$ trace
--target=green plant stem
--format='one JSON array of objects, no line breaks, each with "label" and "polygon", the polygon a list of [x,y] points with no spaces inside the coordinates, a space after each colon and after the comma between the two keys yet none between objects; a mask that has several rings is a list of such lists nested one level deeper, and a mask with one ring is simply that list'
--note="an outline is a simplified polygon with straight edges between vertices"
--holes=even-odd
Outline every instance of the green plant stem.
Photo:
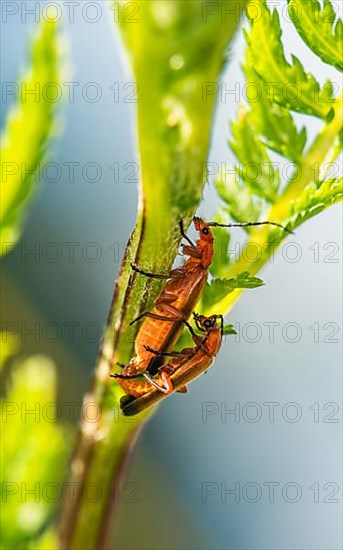
[{"label": "green plant stem", "polygon": [[[314,181],[314,163],[320,168],[329,158],[331,162],[336,159],[332,155],[333,149],[337,155],[340,150],[335,146],[342,126],[342,109],[343,97],[340,97],[335,104],[333,120],[325,125],[308,151],[304,156],[296,173],[290,180],[285,190],[277,199],[266,215],[265,220],[274,221],[282,224],[287,222],[292,202],[297,198],[308,184]],[[273,230],[267,227],[252,231],[245,246],[245,251],[250,244],[259,253],[259,257],[254,261],[249,260],[246,253],[240,255],[236,262],[222,272],[221,276],[229,278],[234,277],[244,271],[249,271],[251,275],[255,275],[268,261],[282,240],[270,247],[268,238]],[[216,313],[228,314],[244,289],[237,289],[215,304],[210,309],[206,309],[206,314],[210,315]]]},{"label": "green plant stem", "polygon": [[[201,199],[215,99],[214,91],[225,59],[225,53],[236,29],[245,1],[235,2],[236,16],[223,18],[221,7],[232,8],[231,2],[218,1],[218,12],[210,17],[204,18],[204,7],[208,3],[197,0],[157,2],[139,1],[139,20],[135,23],[127,22],[127,12],[120,17],[123,37],[130,58],[138,89],[137,115],[141,176],[139,208],[137,226],[127,246],[97,361],[92,387],[85,398],[85,403],[95,403],[102,409],[98,421],[90,423],[82,419],[78,440],[72,461],[70,480],[75,488],[73,499],[65,499],[61,520],[60,539],[62,548],[79,550],[108,548],[108,540],[111,530],[113,514],[118,502],[114,494],[122,482],[130,454],[147,414],[142,414],[132,419],[125,419],[119,412],[119,402],[122,392],[109,375],[116,361],[127,362],[132,355],[135,329],[128,330],[129,322],[152,305],[152,299],[159,291],[160,283],[131,273],[130,260],[150,271],[168,272],[173,262],[180,240],[178,225],[179,219],[190,220]],[[84,498],[84,490],[88,483],[94,483],[100,495],[94,503]],[[213,91],[204,97],[204,83]]]}]

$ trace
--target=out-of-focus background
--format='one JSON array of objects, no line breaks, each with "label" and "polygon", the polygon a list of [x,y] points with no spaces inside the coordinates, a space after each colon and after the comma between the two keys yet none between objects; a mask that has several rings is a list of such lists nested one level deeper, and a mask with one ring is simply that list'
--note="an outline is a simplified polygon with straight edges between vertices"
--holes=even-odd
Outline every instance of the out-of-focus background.
[{"label": "out-of-focus background", "polygon": [[[164,402],[145,429],[130,471],[125,501],[121,507],[118,531],[112,547],[116,549],[337,549],[342,548],[341,404],[342,400],[341,355],[341,207],[337,206],[305,224],[288,239],[262,274],[267,286],[245,293],[229,318],[237,326],[238,336],[228,336],[212,370],[192,384],[188,395],[175,395]],[[53,357],[59,369],[59,400],[68,423],[69,402],[81,406],[82,395],[89,385],[102,327],[105,321],[124,246],[134,226],[137,206],[137,153],[135,139],[135,89],[116,30],[108,14],[108,2],[53,3],[64,8],[63,26],[68,45],[69,72],[64,79],[71,98],[60,107],[61,134],[49,156],[52,163],[48,170],[42,165],[41,190],[31,208],[21,241],[3,263],[3,322],[17,325],[25,353],[42,352]],[[227,147],[229,123],[244,97],[244,82],[240,68],[244,51],[244,40],[239,34],[230,53],[230,62],[222,75],[210,153],[211,173],[223,163],[234,161]],[[28,40],[35,26],[38,2],[24,2],[18,12],[3,19],[2,82],[14,82],[25,63]],[[320,79],[322,85],[329,76],[337,83],[337,73],[322,63],[305,47],[284,15],[281,20],[288,46]],[[210,176],[199,213],[210,220],[218,204]],[[296,120],[306,122],[309,135],[316,133],[319,122],[299,115]],[[10,101],[2,103],[2,115],[9,109]],[[237,249],[241,235],[237,230]],[[230,248],[235,252],[234,237]]]}]

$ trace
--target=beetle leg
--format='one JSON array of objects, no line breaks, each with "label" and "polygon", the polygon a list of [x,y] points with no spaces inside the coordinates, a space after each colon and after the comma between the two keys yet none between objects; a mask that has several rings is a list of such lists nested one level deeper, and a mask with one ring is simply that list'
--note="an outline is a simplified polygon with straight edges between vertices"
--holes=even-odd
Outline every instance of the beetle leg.
[{"label": "beetle leg", "polygon": [[144,271],[137,267],[135,264],[131,263],[130,265],[133,270],[134,271],[147,277],[161,279],[169,279],[171,275],[167,274],[158,274]]},{"label": "beetle leg", "polygon": [[124,379],[133,379],[140,378],[142,377],[142,373],[131,375],[123,375],[115,373],[111,374],[110,373],[110,377]]},{"label": "beetle leg", "polygon": [[176,321],[182,321],[185,319],[184,315],[180,310],[166,302],[163,301],[161,302],[156,301],[156,307],[158,307],[158,309],[164,313],[168,313],[172,317],[168,317],[163,320]]},{"label": "beetle leg", "polygon": [[[154,318],[159,318],[163,320],[173,321],[175,322],[180,321],[185,324],[185,325],[188,329],[194,341],[197,343],[198,335],[195,333],[193,328],[189,323],[184,317],[182,313],[176,308],[175,307],[170,305],[171,304],[161,303],[163,304],[158,304],[159,309],[162,311],[167,312],[174,316],[173,318],[169,317],[156,317]],[[150,314],[153,315],[155,314]]]},{"label": "beetle leg", "polygon": [[148,345],[144,345],[144,348],[151,353],[152,353],[158,356],[169,357],[185,357],[186,355],[180,352],[175,351],[173,352],[166,352],[155,350],[149,346]]},{"label": "beetle leg", "polygon": [[144,317],[148,317],[164,321],[175,322],[180,321],[186,323],[184,316],[178,309],[168,304],[164,303],[158,303],[158,307],[161,311],[166,313],[170,313],[174,317],[170,317],[147,311],[138,316],[137,318],[130,322],[130,326],[142,319]]},{"label": "beetle leg", "polygon": [[173,322],[183,320],[181,319],[177,319],[157,314],[147,311],[138,316],[137,318],[130,322],[130,326],[137,322],[144,317],[149,317],[160,320]]},{"label": "beetle leg", "polygon": [[162,371],[161,373],[161,377],[164,383],[163,387],[155,381],[149,374],[145,372],[143,375],[151,384],[163,393],[170,393],[174,390],[173,389],[172,383],[168,375]]},{"label": "beetle leg", "polygon": [[135,264],[131,263],[131,267],[135,272],[150,278],[153,278],[165,280],[172,279],[181,278],[185,276],[185,274],[183,266],[178,267],[173,269],[167,274],[160,274],[148,272],[141,269],[136,266]]},{"label": "beetle leg", "polygon": [[[158,304],[158,308],[162,311],[169,313],[175,317],[167,317],[159,316],[156,314],[151,313],[151,314],[147,313],[148,317],[149,315],[157,319],[176,322],[179,321],[185,324],[195,342],[198,337],[189,323],[184,317],[181,311],[169,304],[163,303]],[[135,322],[134,320],[131,324]]]},{"label": "beetle leg", "polygon": [[166,372],[162,370],[161,373],[160,373],[166,389],[165,393],[172,393],[174,390],[173,386],[172,381],[169,376]]},{"label": "beetle leg", "polygon": [[202,257],[202,253],[194,246],[183,245],[182,249],[183,253],[184,254],[192,257],[197,259],[201,259]]},{"label": "beetle leg", "polygon": [[[154,303],[156,307],[163,310],[163,305],[166,305],[171,303],[177,300],[178,296],[179,295],[169,291],[164,290],[162,294],[156,299]],[[179,314],[179,310],[175,309],[177,313],[178,316]]]},{"label": "beetle leg", "polygon": [[224,331],[224,319],[223,315],[219,315],[217,316],[220,320],[221,337],[221,339],[223,339]]},{"label": "beetle leg", "polygon": [[193,312],[193,319],[195,323],[198,330],[202,332],[206,332],[206,329],[203,328],[200,323],[199,319],[199,315],[194,311]]},{"label": "beetle leg", "polygon": [[186,273],[185,272],[184,266],[180,266],[171,270],[169,274],[171,279],[176,279],[185,277]]},{"label": "beetle leg", "polygon": [[206,330],[200,325],[198,320],[195,318],[194,317],[194,321],[198,330],[202,332],[206,332]]},{"label": "beetle leg", "polygon": [[183,221],[181,219],[179,223],[180,231],[180,232],[182,236],[190,245],[191,246],[195,248],[195,246],[191,239],[188,237],[184,229]]}]

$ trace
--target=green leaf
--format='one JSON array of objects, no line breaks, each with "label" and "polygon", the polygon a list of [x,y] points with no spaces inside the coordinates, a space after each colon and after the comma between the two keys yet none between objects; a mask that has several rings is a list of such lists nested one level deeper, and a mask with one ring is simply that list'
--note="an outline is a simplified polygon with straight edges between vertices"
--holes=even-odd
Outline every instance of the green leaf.
[{"label": "green leaf", "polygon": [[223,333],[225,335],[236,335],[237,333],[233,324],[229,324],[224,326]]},{"label": "green leaf", "polygon": [[300,163],[307,137],[305,126],[299,131],[289,110],[273,102],[270,98],[262,80],[256,73],[253,67],[253,61],[250,48],[247,48],[244,70],[247,82],[247,86],[252,86],[252,89],[257,91],[258,95],[254,101],[250,101],[250,111],[248,116],[253,127],[256,133],[262,141],[268,148],[300,165]]},{"label": "green leaf", "polygon": [[266,147],[260,139],[250,119],[250,114],[246,109],[241,108],[237,117],[237,121],[232,123],[231,128],[232,134],[232,138],[229,143],[232,150],[241,164],[237,171],[249,190],[254,194],[271,202],[273,202],[280,184],[280,172],[274,168],[268,155]]},{"label": "green leaf", "polygon": [[281,37],[282,33],[278,13],[275,9],[272,14],[266,6],[265,0],[258,0],[259,8],[257,17],[254,2],[248,9],[248,15],[250,15],[251,29],[246,35],[253,67],[262,80],[264,85],[268,92],[270,100],[282,106],[294,111],[315,116],[325,120],[329,117],[332,111],[333,95],[332,85],[328,81],[322,89],[314,76],[306,72],[298,58],[292,54],[292,64],[286,60]]},{"label": "green leaf", "polygon": [[334,204],[340,202],[343,198],[343,181],[341,177],[340,179],[328,179],[318,185],[312,183],[307,186],[295,201],[290,206],[288,227],[293,230],[305,221],[319,213]]},{"label": "green leaf", "polygon": [[236,289],[251,289],[259,287],[265,284],[259,277],[250,276],[249,271],[245,271],[232,278],[222,279],[217,278],[207,284],[203,296],[202,303],[204,311],[209,307],[213,308],[217,302],[219,302],[226,296],[231,293]]},{"label": "green leaf", "polygon": [[231,169],[230,173],[225,173],[222,171],[215,180],[215,185],[220,198],[225,202],[225,206],[224,210],[237,222],[254,221],[258,221],[262,208],[262,203],[260,199],[255,199],[248,190],[241,182],[238,174],[234,175]]},{"label": "green leaf", "polygon": [[[45,21],[39,26],[39,31],[31,46],[31,65],[19,85],[19,97],[16,103],[9,111],[2,138],[1,155],[1,182],[0,225],[1,252],[8,252],[18,239],[23,216],[36,189],[40,171],[39,167],[44,157],[48,143],[54,131],[55,115],[57,102],[52,101],[54,91],[59,83],[60,46],[58,44],[56,23]],[[27,94],[26,90],[37,90],[36,94]]]},{"label": "green leaf", "polygon": [[307,0],[305,4],[302,0],[288,0],[288,12],[300,36],[313,52],[325,62],[335,67],[342,72],[343,68],[342,56],[343,46],[343,27],[341,19],[336,20],[336,13],[330,0],[324,0],[322,7],[318,0]]}]

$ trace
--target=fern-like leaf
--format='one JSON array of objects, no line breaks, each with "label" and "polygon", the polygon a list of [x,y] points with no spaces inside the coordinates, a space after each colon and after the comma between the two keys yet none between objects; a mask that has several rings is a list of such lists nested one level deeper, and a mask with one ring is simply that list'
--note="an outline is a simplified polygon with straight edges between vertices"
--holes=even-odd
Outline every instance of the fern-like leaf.
[{"label": "fern-like leaf", "polygon": [[336,13],[330,0],[324,0],[323,7],[318,0],[307,0],[305,6],[303,0],[288,0],[288,11],[293,22],[300,36],[313,52],[325,62],[335,67],[342,72],[343,68],[342,54],[343,48],[343,27],[342,20],[336,18]]},{"label": "fern-like leaf", "polygon": [[268,93],[263,81],[257,74],[253,68],[253,61],[250,47],[247,49],[246,61],[244,67],[244,71],[248,86],[251,86],[259,92],[258,101],[254,101],[250,102],[250,110],[248,116],[255,131],[263,142],[268,148],[299,165],[307,138],[305,126],[299,131],[289,110],[273,102]]},{"label": "fern-like leaf", "polygon": [[202,305],[205,310],[221,300],[236,289],[253,289],[264,285],[263,280],[257,277],[250,276],[249,272],[246,271],[239,274],[235,277],[224,279],[215,279],[208,284],[205,289],[202,300]]},{"label": "fern-like leaf", "polygon": [[306,71],[297,57],[292,54],[292,64],[286,60],[281,37],[282,33],[278,13],[275,9],[272,14],[264,1],[259,0],[260,9],[259,16],[253,19],[257,11],[247,8],[251,18],[251,32],[246,34],[252,61],[252,66],[263,82],[268,91],[270,100],[291,110],[325,119],[329,119],[332,115],[333,91],[332,85],[329,80],[322,89],[314,76]]},{"label": "fern-like leaf", "polygon": [[309,184],[298,197],[290,206],[288,227],[293,230],[305,221],[321,212],[327,208],[341,201],[343,197],[343,181],[341,177],[340,179],[328,179],[318,185],[314,183]]},{"label": "fern-like leaf", "polygon": [[230,324],[229,325],[225,325],[223,329],[223,334],[226,335],[235,335],[237,334],[237,330],[236,332],[234,325]]},{"label": "fern-like leaf", "polygon": [[271,202],[273,202],[280,184],[280,174],[278,170],[275,170],[272,164],[265,145],[259,138],[254,127],[251,122],[248,113],[245,109],[241,109],[239,113],[237,122],[233,122],[231,126],[232,134],[232,138],[229,145],[240,163],[237,172],[248,189],[254,194]]},{"label": "fern-like leaf", "polygon": [[215,183],[218,194],[225,204],[224,211],[228,213],[235,222],[256,221],[258,220],[262,209],[262,203],[259,199],[254,199],[251,194],[241,182],[238,174],[226,173],[226,175],[223,170],[216,179]]}]

